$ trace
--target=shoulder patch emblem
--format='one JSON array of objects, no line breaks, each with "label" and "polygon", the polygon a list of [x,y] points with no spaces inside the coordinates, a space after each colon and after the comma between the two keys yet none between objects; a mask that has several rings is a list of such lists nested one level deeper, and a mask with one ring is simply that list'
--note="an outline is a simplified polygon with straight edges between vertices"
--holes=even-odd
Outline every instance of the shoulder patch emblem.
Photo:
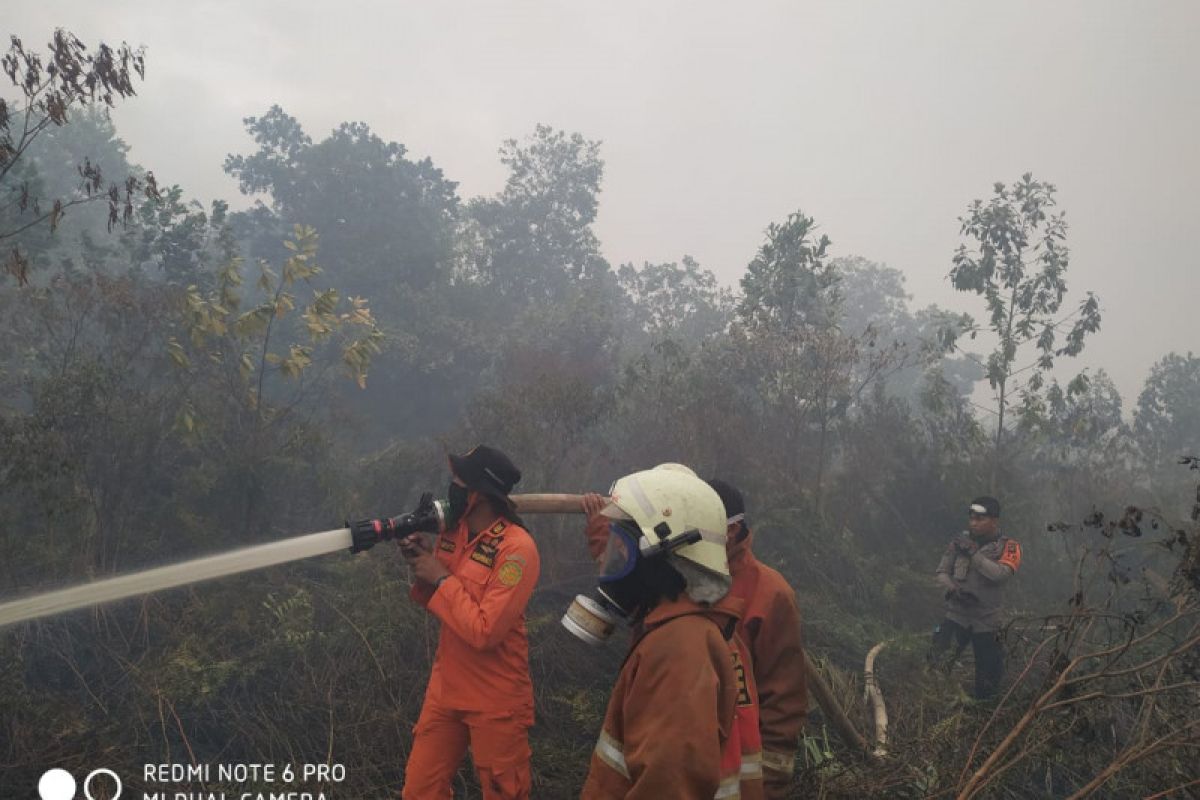
[{"label": "shoulder patch emblem", "polygon": [[489,533],[494,536],[501,534],[507,526],[506,522],[502,520],[498,521],[490,528]]},{"label": "shoulder patch emblem", "polygon": [[446,552],[453,553],[455,550],[455,544],[453,540],[445,538],[441,538],[439,541],[439,549]]},{"label": "shoulder patch emblem", "polygon": [[522,580],[523,574],[523,570],[521,564],[514,560],[510,560],[505,562],[500,568],[497,573],[497,577],[500,583],[507,587],[512,587],[517,585]]},{"label": "shoulder patch emblem", "polygon": [[1009,539],[1005,542],[1002,554],[997,563],[1007,566],[1015,572],[1019,568],[1021,561],[1021,549],[1018,543],[1014,540]]}]

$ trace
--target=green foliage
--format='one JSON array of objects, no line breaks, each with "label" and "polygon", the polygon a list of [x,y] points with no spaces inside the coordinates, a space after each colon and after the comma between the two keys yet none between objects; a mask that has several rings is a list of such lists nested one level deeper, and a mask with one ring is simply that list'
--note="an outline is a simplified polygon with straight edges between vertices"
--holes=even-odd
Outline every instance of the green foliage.
[{"label": "green foliage", "polygon": [[[797,587],[809,653],[857,724],[867,721],[859,676],[864,651],[888,638],[879,673],[893,718],[892,759],[866,764],[829,737],[816,707],[798,761],[797,793],[834,797],[948,794],[1025,710],[1054,664],[1033,656],[1043,618],[1080,587],[1065,624],[1073,632],[1095,615],[1091,638],[1053,633],[1063,655],[1160,619],[1195,577],[1194,525],[1112,505],[1150,493],[1147,466],[1121,416],[1121,399],[1102,369],[1070,382],[1028,386],[1008,451],[1004,528],[1025,547],[1009,647],[1030,672],[1000,713],[964,700],[969,668],[945,674],[925,669],[926,632],[941,613],[930,573],[946,540],[961,528],[964,500],[983,491],[991,463],[985,426],[967,396],[983,371],[965,354],[944,358],[932,335],[948,315],[936,307],[911,312],[901,273],[859,258],[832,258],[812,219],[798,213],[769,228],[736,296],[692,259],[609,270],[593,230],[603,169],[598,142],[543,126],[500,150],[510,177],[500,194],[459,205],[453,181],[355,122],[316,144],[279,108],[246,122],[258,151],[225,162],[245,190],[270,202],[237,215],[191,203],[177,187],[135,207],[125,234],[100,243],[85,224],[77,238],[40,241],[30,254],[57,266],[26,286],[0,286],[0,587],[4,596],[341,525],[342,520],[397,513],[446,485],[445,454],[484,441],[506,449],[525,473],[519,491],[599,491],[627,470],[675,460],[740,485],[747,499],[756,553]],[[330,760],[348,764],[350,796],[376,796],[398,787],[437,640],[436,623],[406,598],[410,580],[391,546],[359,556],[318,558],[0,632],[1,797],[49,763],[137,765],[151,761]],[[539,724],[532,731],[536,796],[571,797],[580,787],[624,646],[619,636],[599,650],[582,647],[557,622],[571,597],[595,583],[576,517],[528,517],[542,557],[542,578],[526,615]],[[1029,180],[972,209],[963,234],[980,245],[962,255],[960,280],[1014,320],[1010,339],[1055,357],[1077,353],[1088,325],[1048,341],[1035,321],[1057,312],[1066,261],[1062,219],[1051,217],[1053,188]],[[1047,717],[1033,732],[1068,743],[1055,752],[1027,740],[1039,761],[989,785],[997,796],[1061,795],[1106,767],[1132,739],[1129,697]],[[1143,450],[1188,441],[1191,355],[1157,364],[1139,404],[1137,433]],[[1109,785],[1120,797],[1178,775],[1178,751],[1135,765]],[[62,150],[124,151],[101,122],[75,119],[80,139],[47,141]],[[1046,527],[1046,520],[1080,517],[1094,505],[1107,511],[1095,528]],[[1085,560],[1090,570],[1076,585],[1072,569]],[[47,187],[62,178],[36,164]]]},{"label": "green foliage", "polygon": [[750,328],[766,328],[786,335],[806,326],[827,327],[834,324],[841,297],[838,289],[839,273],[825,258],[831,240],[825,235],[814,241],[815,221],[799,211],[790,215],[784,224],[771,223],[766,232],[767,239],[749,265],[741,282],[742,298],[738,308],[739,318]]},{"label": "green foliage", "polygon": [[1152,366],[1143,390],[1138,398],[1135,420],[1136,432],[1152,463],[1160,466],[1171,456],[1200,454],[1200,358],[1189,352],[1184,356],[1171,352]]},{"label": "green foliage", "polygon": [[599,143],[540,124],[526,141],[507,140],[500,149],[500,160],[510,171],[503,191],[493,199],[475,199],[468,206],[469,221],[468,242],[474,241],[463,265],[464,275],[494,287],[500,294],[518,298],[558,300],[567,292],[571,280],[595,278],[609,269],[599,252],[599,243],[591,228],[597,212],[603,162],[599,155]]},{"label": "green foliage", "polygon": [[[986,377],[997,396],[996,457],[999,461],[1006,414],[1013,395],[1020,394],[1027,409],[1037,405],[1048,372],[1058,356],[1076,356],[1081,352],[1086,336],[1100,329],[1099,301],[1090,291],[1074,313],[1058,317],[1065,295],[1069,251],[1065,243],[1067,227],[1064,213],[1053,214],[1055,186],[1035,180],[1028,172],[1015,185],[995,184],[993,197],[986,203],[976,199],[961,221],[961,234],[973,242],[958,246],[949,279],[956,290],[976,294],[984,299],[988,314],[988,327],[998,340],[996,349],[986,358]],[[1019,354],[1026,345],[1032,345],[1038,355],[1029,365],[1018,365]],[[961,331],[947,333],[946,342],[951,344]],[[1027,370],[1032,370],[1022,383],[1013,379]],[[1069,321],[1064,342],[1060,344],[1059,333]]]},{"label": "green foliage", "polygon": [[[284,261],[278,277],[265,262],[260,264],[260,276],[256,284],[262,300],[243,311],[241,261],[233,258],[218,274],[215,289],[204,293],[196,284],[188,287],[184,297],[182,328],[193,351],[190,355],[177,337],[168,338],[167,349],[173,363],[185,371],[198,361],[196,356],[203,352],[216,365],[234,361],[242,382],[245,402],[262,413],[264,380],[269,369],[288,379],[301,379],[313,365],[315,349],[338,337],[342,364],[360,387],[365,387],[371,356],[379,352],[383,334],[376,325],[365,300],[351,297],[348,310],[339,311],[340,298],[336,289],[314,290],[310,301],[295,315],[298,283],[309,286],[322,269],[316,263],[318,237],[314,229],[296,225],[293,237],[283,243],[291,255]],[[280,342],[273,337],[276,326],[304,335],[302,341]]]},{"label": "green foliage", "polygon": [[334,270],[330,276],[349,293],[375,297],[380,302],[390,302],[395,292],[419,290],[444,280],[441,270],[449,256],[458,205],[455,182],[447,181],[429,159],[409,160],[405,145],[380,139],[364,122],[343,123],[324,140],[314,143],[297,121],[277,106],[273,106],[261,117],[249,117],[243,122],[259,148],[254,154],[227,156],[224,170],[236,179],[245,194],[269,194],[273,217],[284,226],[303,225],[321,230],[323,252]]}]

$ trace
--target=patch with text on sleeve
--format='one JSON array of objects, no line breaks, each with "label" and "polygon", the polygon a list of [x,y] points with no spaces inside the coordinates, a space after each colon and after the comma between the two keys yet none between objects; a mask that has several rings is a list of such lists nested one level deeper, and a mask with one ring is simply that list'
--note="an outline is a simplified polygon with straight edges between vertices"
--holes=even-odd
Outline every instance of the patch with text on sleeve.
[{"label": "patch with text on sleeve", "polygon": [[737,679],[737,700],[736,702],[738,706],[747,706],[752,704],[747,682],[745,667],[743,663],[739,652],[735,649],[732,653],[734,667]]},{"label": "patch with text on sleeve", "polygon": [[1021,562],[1021,549],[1019,544],[1015,540],[1007,539],[1004,544],[1002,553],[997,563],[1007,566],[1015,572],[1017,571]]},{"label": "patch with text on sleeve", "polygon": [[496,544],[482,539],[475,547],[469,559],[474,561],[490,568],[494,565],[498,549]]}]

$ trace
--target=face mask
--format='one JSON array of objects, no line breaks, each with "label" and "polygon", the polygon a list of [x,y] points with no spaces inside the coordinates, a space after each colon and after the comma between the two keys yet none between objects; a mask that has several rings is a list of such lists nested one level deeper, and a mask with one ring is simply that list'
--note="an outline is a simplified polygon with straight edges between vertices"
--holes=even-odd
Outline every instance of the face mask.
[{"label": "face mask", "polygon": [[467,510],[469,495],[469,489],[452,481],[448,489],[448,505],[445,525],[447,530],[455,530]]},{"label": "face mask", "polygon": [[561,620],[561,624],[576,637],[592,645],[597,645],[610,637],[620,623],[633,623],[664,594],[676,593],[684,588],[683,578],[666,562],[665,555],[670,548],[655,548],[650,555],[639,551],[640,533],[618,522],[610,525],[608,543],[601,564],[601,572],[596,590],[591,596],[577,595]]}]

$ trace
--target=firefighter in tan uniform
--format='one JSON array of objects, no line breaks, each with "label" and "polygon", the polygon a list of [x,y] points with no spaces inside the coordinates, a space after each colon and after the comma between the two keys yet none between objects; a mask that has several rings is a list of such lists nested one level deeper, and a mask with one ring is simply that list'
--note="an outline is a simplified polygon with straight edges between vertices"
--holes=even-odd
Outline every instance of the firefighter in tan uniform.
[{"label": "firefighter in tan uniform", "polygon": [[[747,750],[743,774],[761,775],[765,796],[774,799],[787,797],[792,780],[798,738],[806,720],[808,707],[806,677],[801,637],[801,618],[794,591],[777,571],[759,562],[750,549],[752,537],[745,520],[745,503],[739,491],[725,481],[711,480],[709,484],[722,500],[726,515],[726,551],[732,578],[731,596],[742,600],[742,615],[735,631],[747,654],[742,660],[753,665],[751,679],[756,687],[754,713],[759,719],[758,739],[762,752],[756,758]],[[608,539],[608,522],[600,513],[605,501],[598,493],[584,496],[584,508],[588,515],[588,545],[594,558],[602,553]],[[753,793],[748,783],[743,781],[743,796]]]},{"label": "firefighter in tan uniform", "polygon": [[622,622],[634,624],[632,644],[612,693],[581,797],[585,800],[624,798],[699,800],[740,797],[742,761],[736,723],[739,694],[736,648],[733,639],[741,603],[728,596],[731,583],[725,555],[725,513],[718,494],[686,468],[659,468],[629,474],[615,483],[602,515],[609,523],[597,590],[593,596],[578,596],[562,621],[568,630],[590,643],[605,639]]}]

